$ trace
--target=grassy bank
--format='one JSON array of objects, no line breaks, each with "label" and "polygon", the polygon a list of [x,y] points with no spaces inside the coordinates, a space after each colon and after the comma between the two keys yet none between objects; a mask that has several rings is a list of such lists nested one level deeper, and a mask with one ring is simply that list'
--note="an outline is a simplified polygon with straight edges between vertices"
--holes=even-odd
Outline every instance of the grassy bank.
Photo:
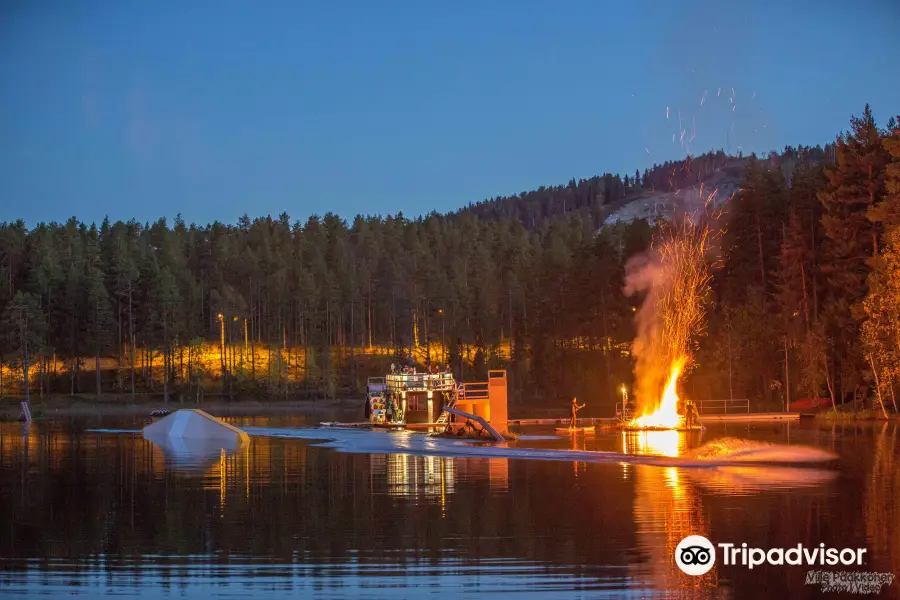
[{"label": "grassy bank", "polygon": [[[884,415],[880,409],[866,409],[857,411],[838,410],[838,411],[831,410],[820,412],[816,414],[816,419],[820,421],[829,423],[836,422],[869,421],[884,420]],[[893,420],[900,418],[900,416],[888,410],[888,418]]]},{"label": "grassy bank", "polygon": [[[198,403],[173,401],[165,402],[162,395],[144,394],[133,397],[129,394],[105,394],[100,396],[85,394],[72,396],[65,395],[46,395],[42,398],[32,397],[30,405],[34,419],[87,415],[148,415],[151,411],[164,408],[175,410],[182,408],[198,408],[219,415],[254,415],[293,412],[313,413],[340,410],[362,409],[361,400],[353,398],[332,400],[312,399],[273,399],[267,400],[242,398],[231,400],[226,396],[208,396]],[[25,398],[18,396],[0,396],[0,420],[15,420],[21,413],[20,402]]]}]

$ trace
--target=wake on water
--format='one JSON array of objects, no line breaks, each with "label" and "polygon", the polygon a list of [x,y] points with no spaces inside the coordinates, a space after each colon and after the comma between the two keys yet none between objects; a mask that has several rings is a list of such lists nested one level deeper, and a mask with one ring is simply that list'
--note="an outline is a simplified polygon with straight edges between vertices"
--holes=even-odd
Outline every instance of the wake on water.
[{"label": "wake on water", "polygon": [[728,437],[716,439],[690,452],[686,456],[699,461],[712,461],[727,460],[734,463],[790,463],[794,464],[827,462],[839,458],[835,454],[821,449],[809,447],[768,443]]},{"label": "wake on water", "polygon": [[[767,443],[735,438],[719,438],[680,457],[649,455],[632,455],[615,452],[519,448],[486,444],[450,438],[434,437],[406,431],[399,431],[322,428],[279,428],[245,427],[245,431],[252,436],[288,438],[323,441],[322,446],[349,453],[400,454],[451,457],[493,458],[630,464],[685,468],[689,478],[699,485],[713,489],[727,489],[730,494],[750,493],[777,488],[789,489],[822,484],[837,478],[837,471],[812,468],[803,464],[829,462],[838,458],[835,454],[818,448]],[[197,447],[197,441],[181,440],[173,444],[150,439],[161,448],[169,461],[180,470],[192,474],[204,473],[219,457],[220,448],[216,447],[212,453]],[[137,434],[140,430],[94,429],[96,433]],[[520,436],[518,440],[556,439],[556,436]]]},{"label": "wake on water", "polygon": [[388,454],[396,453],[429,456],[497,458],[590,462],[611,462],[692,468],[703,468],[752,464],[765,465],[823,463],[838,459],[836,454],[818,448],[775,444],[730,438],[717,439],[681,457],[624,454],[619,452],[521,448],[502,445],[478,444],[463,440],[430,436],[404,431],[357,430],[333,428],[277,428],[245,427],[244,431],[253,436],[293,438],[315,440],[327,440],[320,446],[333,448],[342,452]]}]

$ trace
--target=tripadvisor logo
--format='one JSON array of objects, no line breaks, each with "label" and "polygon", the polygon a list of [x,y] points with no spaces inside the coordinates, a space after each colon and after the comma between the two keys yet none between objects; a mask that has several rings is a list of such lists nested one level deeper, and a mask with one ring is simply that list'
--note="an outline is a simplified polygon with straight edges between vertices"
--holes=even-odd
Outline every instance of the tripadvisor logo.
[{"label": "tripadvisor logo", "polygon": [[684,538],[678,545],[675,550],[675,561],[678,567],[685,573],[689,575],[696,576],[702,575],[708,572],[715,564],[715,549],[713,545],[707,538],[697,535],[691,535]]},{"label": "tripadvisor logo", "polygon": [[[821,544],[816,547],[804,547],[801,543],[788,549],[780,548],[765,549],[750,547],[744,542],[739,546],[733,543],[717,543],[721,553],[722,564],[726,566],[740,565],[750,569],[764,564],[775,565],[798,565],[817,566],[852,565],[861,566],[864,562],[865,548],[831,548]],[[714,546],[707,538],[697,535],[691,535],[684,538],[675,549],[675,563],[687,575],[697,576],[705,574],[716,564],[716,551]]]}]

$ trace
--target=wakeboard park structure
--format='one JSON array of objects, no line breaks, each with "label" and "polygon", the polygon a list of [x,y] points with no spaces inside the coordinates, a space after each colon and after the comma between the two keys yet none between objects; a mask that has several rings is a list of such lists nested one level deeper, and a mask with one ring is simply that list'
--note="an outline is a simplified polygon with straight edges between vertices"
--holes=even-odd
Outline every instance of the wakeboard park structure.
[{"label": "wakeboard park structure", "polygon": [[227,448],[242,446],[250,441],[249,435],[240,429],[199,409],[185,409],[176,411],[144,428],[143,433],[145,439],[156,442],[168,442],[169,445],[180,444],[185,441],[206,442],[210,444],[221,444]]}]

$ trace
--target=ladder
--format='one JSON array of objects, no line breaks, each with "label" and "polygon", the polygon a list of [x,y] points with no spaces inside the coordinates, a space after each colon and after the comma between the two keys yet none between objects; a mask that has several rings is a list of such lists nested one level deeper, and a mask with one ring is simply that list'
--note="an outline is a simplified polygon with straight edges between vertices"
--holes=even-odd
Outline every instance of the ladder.
[{"label": "ladder", "polygon": [[463,384],[459,384],[452,396],[448,405],[444,407],[439,417],[435,423],[441,425],[447,425],[449,418],[449,413],[446,408],[454,408],[456,405],[457,399],[460,393],[463,393]]}]

